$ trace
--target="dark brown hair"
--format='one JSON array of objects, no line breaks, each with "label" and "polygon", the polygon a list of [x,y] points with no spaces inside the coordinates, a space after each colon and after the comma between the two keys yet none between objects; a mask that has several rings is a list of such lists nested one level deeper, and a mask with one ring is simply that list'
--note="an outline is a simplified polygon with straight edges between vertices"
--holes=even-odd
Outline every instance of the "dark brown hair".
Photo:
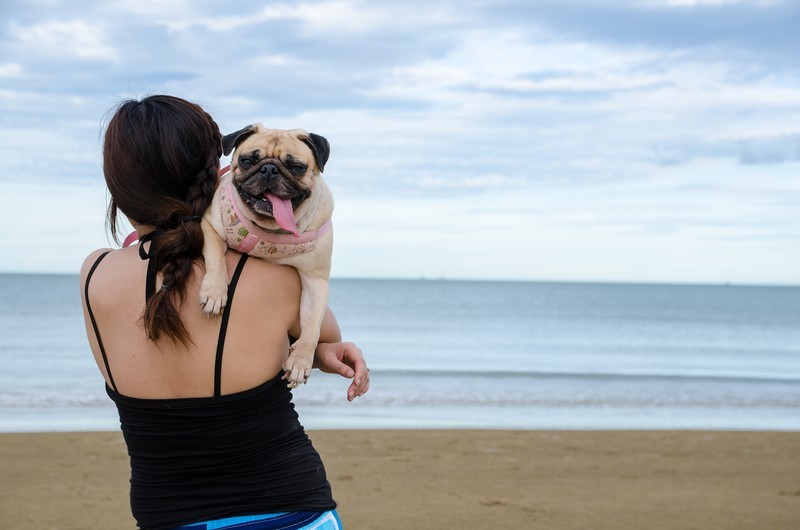
[{"label": "dark brown hair", "polygon": [[119,241],[117,222],[118,210],[136,223],[157,227],[149,252],[155,268],[162,273],[162,288],[148,299],[143,316],[144,327],[149,338],[154,340],[164,335],[177,342],[187,344],[191,341],[178,310],[185,296],[187,282],[191,274],[195,260],[202,258],[203,236],[199,219],[211,202],[218,179],[218,165],[222,150],[220,128],[200,106],[176,97],[158,95],[121,103],[107,125],[103,147],[103,171],[111,197],[107,214],[108,227],[115,241]]}]

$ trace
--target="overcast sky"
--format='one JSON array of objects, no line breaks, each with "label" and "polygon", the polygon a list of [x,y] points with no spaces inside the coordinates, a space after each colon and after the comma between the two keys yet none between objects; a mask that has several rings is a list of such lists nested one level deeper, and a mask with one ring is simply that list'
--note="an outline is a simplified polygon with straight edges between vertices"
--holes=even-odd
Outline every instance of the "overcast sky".
[{"label": "overcast sky", "polygon": [[104,224],[106,198],[100,159],[102,128],[110,110],[122,99],[166,92],[203,104],[227,133],[256,121],[275,128],[302,128],[327,137],[333,150],[324,175],[336,195],[334,277],[359,277],[800,284],[800,2],[793,0],[668,0],[438,1],[396,2],[322,1],[316,2],[109,0],[95,1],[3,0],[0,39],[0,156],[3,161],[0,271],[76,272],[88,251],[108,245]]}]

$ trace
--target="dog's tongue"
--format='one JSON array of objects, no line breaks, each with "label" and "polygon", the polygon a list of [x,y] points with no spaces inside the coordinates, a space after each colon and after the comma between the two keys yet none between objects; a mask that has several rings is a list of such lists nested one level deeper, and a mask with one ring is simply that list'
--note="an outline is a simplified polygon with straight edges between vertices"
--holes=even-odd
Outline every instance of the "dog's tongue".
[{"label": "dog's tongue", "polygon": [[268,199],[272,205],[273,217],[280,227],[292,233],[297,237],[299,237],[299,231],[295,220],[291,202],[290,200],[280,198],[270,193],[265,193],[264,197]]}]

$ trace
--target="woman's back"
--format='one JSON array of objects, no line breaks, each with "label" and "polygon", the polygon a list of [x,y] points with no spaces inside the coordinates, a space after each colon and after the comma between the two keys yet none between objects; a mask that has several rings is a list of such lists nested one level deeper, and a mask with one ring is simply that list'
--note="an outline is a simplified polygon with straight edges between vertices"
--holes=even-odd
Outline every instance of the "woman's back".
[{"label": "woman's back", "polygon": [[[165,338],[157,341],[150,340],[144,332],[141,319],[145,304],[147,261],[140,258],[136,246],[109,253],[94,271],[88,289],[89,300],[107,358],[114,384],[110,386],[122,395],[141,398],[175,398],[213,396],[216,353],[222,318],[208,318],[197,302],[199,284],[202,277],[202,265],[195,264],[179,312],[189,334],[187,346]],[[242,270],[230,309],[221,367],[221,393],[226,394],[243,391],[261,384],[279,373],[288,351],[288,334],[297,334],[300,285],[295,269],[267,263],[261,260],[250,260]],[[87,331],[95,358],[108,383],[111,383],[88,317]],[[90,268],[102,251],[98,251],[87,258],[82,271],[82,283],[86,280]],[[233,273],[240,255],[232,252],[228,255],[229,278]],[[159,278],[155,288],[162,288]]]},{"label": "woman's back", "polygon": [[294,330],[298,317],[299,282],[295,270],[255,260],[233,253],[227,258],[232,271],[228,318],[209,319],[196,303],[200,266],[189,278],[185,296],[178,308],[188,333],[188,346],[166,340],[150,341],[138,319],[144,305],[147,272],[134,248],[115,252],[97,252],[88,258],[82,270],[86,299],[87,329],[98,366],[106,374],[108,395],[116,403],[131,462],[131,507],[141,528],[170,528],[191,522],[247,514],[292,511],[312,518],[335,507],[323,464],[299,422],[288,387],[280,380],[281,364],[286,357],[288,334]]}]

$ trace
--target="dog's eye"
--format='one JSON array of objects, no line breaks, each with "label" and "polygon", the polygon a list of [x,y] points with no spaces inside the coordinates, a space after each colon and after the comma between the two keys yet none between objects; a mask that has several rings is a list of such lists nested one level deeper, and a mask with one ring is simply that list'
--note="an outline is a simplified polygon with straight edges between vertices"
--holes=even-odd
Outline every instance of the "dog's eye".
[{"label": "dog's eye", "polygon": [[297,162],[290,162],[287,166],[291,173],[298,175],[303,174],[306,170],[307,165]]},{"label": "dog's eye", "polygon": [[239,165],[244,169],[248,169],[252,167],[253,163],[252,159],[248,157],[240,157],[239,161]]}]

